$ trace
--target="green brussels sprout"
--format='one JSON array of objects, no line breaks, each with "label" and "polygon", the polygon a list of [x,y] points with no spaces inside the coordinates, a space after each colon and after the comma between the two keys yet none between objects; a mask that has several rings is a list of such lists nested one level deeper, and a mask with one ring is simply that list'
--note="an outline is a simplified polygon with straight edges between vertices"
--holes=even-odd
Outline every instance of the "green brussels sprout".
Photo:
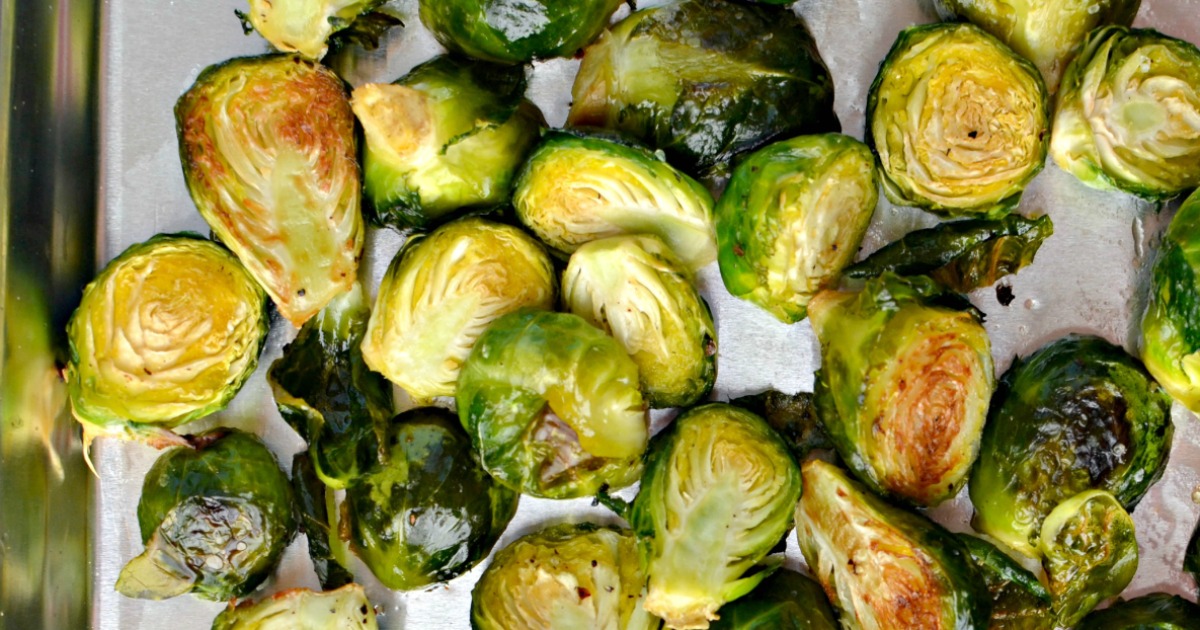
[{"label": "green brussels sprout", "polygon": [[502,484],[531,496],[558,499],[592,496],[603,486],[618,488],[632,484],[642,474],[642,455],[648,443],[648,419],[640,390],[637,366],[617,342],[576,315],[524,310],[497,319],[477,341],[460,374],[456,398],[458,413],[484,468]]},{"label": "green brussels sprout", "polygon": [[334,490],[325,485],[318,476],[308,451],[302,451],[294,456],[292,467],[292,486],[297,506],[299,532],[306,535],[309,555],[323,590],[333,590],[354,582],[354,577],[348,569],[349,560],[346,546],[339,536],[336,519],[338,512]]},{"label": "green brussels sprout", "polygon": [[502,67],[443,55],[419,66],[392,84],[367,83],[354,89],[350,103],[363,128],[366,144],[364,155],[365,191],[368,202],[368,216],[377,224],[395,228],[422,227],[441,221],[464,208],[500,206],[509,201],[515,174],[538,139],[538,131],[545,124],[541,111],[524,96],[526,81],[522,67]]},{"label": "green brussels sprout", "polygon": [[711,630],[836,630],[840,628],[824,592],[818,583],[802,574],[786,570],[779,570],[767,578],[748,595],[722,607],[719,612],[719,620],[712,622],[709,626]]},{"label": "green brussels sprout", "polygon": [[1185,571],[1190,572],[1199,585],[1200,583],[1200,522],[1198,522],[1189,541],[1185,554],[1183,567]]},{"label": "green brussels sprout", "polygon": [[872,154],[863,143],[839,133],[795,138],[766,146],[740,162],[716,207],[718,259],[724,284],[731,294],[757,304],[785,323],[795,323],[806,316],[808,302],[818,291],[835,283],[840,272],[854,260],[877,203],[877,181]]},{"label": "green brussels sprout", "polygon": [[521,538],[498,552],[475,586],[472,593],[471,622],[474,630],[540,630],[550,628],[578,630],[656,630],[661,623],[642,608],[644,577],[636,559],[635,537],[627,530],[581,523],[555,525]]},{"label": "green brussels sprout", "polygon": [[375,612],[361,586],[354,584],[349,584],[337,590],[326,592],[314,592],[307,589],[294,589],[283,591],[256,603],[231,604],[213,621],[212,630],[374,630],[378,628]]},{"label": "green brussels sprout", "polygon": [[995,630],[1054,630],[1055,623],[1050,594],[1037,577],[991,543],[974,536],[959,533],[958,538],[963,542],[971,558],[980,570],[991,597],[992,604],[989,628]]},{"label": "green brussels sprout", "polygon": [[496,63],[519,64],[538,58],[571,57],[599,35],[623,0],[575,0],[568,2],[549,0],[420,0],[420,19],[442,45],[452,51]]},{"label": "green brussels sprout", "polygon": [[1155,593],[1130,600],[1118,602],[1104,610],[1093,612],[1083,619],[1080,627],[1090,630],[1200,630],[1200,607],[1176,595],[1170,595],[1163,593]]},{"label": "green brussels sprout", "polygon": [[298,327],[322,309],[334,296],[349,290],[355,281],[365,232],[360,209],[360,183],[354,120],[343,82],[334,72],[294,54],[280,54],[234,59],[206,68],[174,107],[184,175],[194,203],[219,240],[230,248],[274,301],[280,313]]},{"label": "green brussels sprout", "polygon": [[412,236],[392,261],[382,282],[361,349],[366,364],[400,386],[419,402],[454,394],[459,373],[477,339],[495,319],[524,307],[553,309],[557,290],[552,262],[538,242],[517,228],[476,218],[468,218],[447,224],[427,235]]},{"label": "green brussels sprout", "polygon": [[517,509],[519,495],[494,481],[477,463],[469,441],[452,412],[434,407],[408,410],[395,418],[388,440],[389,460],[374,466],[346,490],[345,511],[351,541],[359,556],[385,587],[397,590],[410,590],[457,577],[480,562],[490,551]]},{"label": "green brussels sprout", "polygon": [[173,448],[160,456],[145,477],[137,511],[141,536],[146,549],[122,568],[115,590],[129,597],[159,600],[189,593],[217,602],[243,596],[254,590],[273,570],[296,529],[293,500],[288,479],[269,450],[254,435],[231,429],[218,428],[187,439],[190,446]]},{"label": "green brussels sprout", "polygon": [[1039,545],[1058,623],[1064,627],[1073,627],[1100,602],[1121,592],[1132,581],[1138,565],[1138,549],[1133,521],[1115,496],[1103,490],[1088,490],[1065,500],[1053,509],[1042,524]]},{"label": "green brussels sprout", "polygon": [[886,196],[896,204],[920,207],[935,213],[950,216],[1005,213],[1016,205],[1024,188],[1043,167],[1047,151],[1049,124],[1046,88],[1037,69],[991,35],[971,24],[944,23],[911,27],[901,32],[871,86],[867,106],[867,142],[878,156]]},{"label": "green brussels sprout", "polygon": [[747,410],[762,417],[782,438],[797,462],[803,462],[811,451],[833,449],[833,445],[818,416],[811,393],[785,394],[774,389],[758,394],[745,396],[730,400],[730,404]]},{"label": "green brussels sprout", "polygon": [[1110,491],[1128,509],[1132,509],[1165,469],[1173,434],[1169,398],[1136,359],[1101,338],[1071,334],[1014,363],[1000,380],[985,427],[979,459],[971,476],[969,488],[975,511],[973,528],[1028,556],[1038,558],[1038,536],[1047,515],[1061,502],[1082,491],[1095,488]]},{"label": "green brussels sprout", "polygon": [[693,285],[691,276],[682,263],[661,240],[653,235],[611,237],[583,244],[571,257],[563,277],[563,297],[568,310],[615,337],[638,366],[642,391],[649,405],[657,408],[690,406],[705,398],[711,390],[716,377],[717,340],[715,326],[708,306]]},{"label": "green brussels sprout", "polygon": [[855,292],[822,291],[809,305],[809,315],[821,348],[821,369],[817,372],[814,399],[817,411],[836,449],[855,475],[876,492],[918,505],[933,506],[955,495],[961,488],[977,455],[987,409],[995,384],[990,342],[979,314],[955,294],[948,294],[926,277],[903,278],[887,272]]},{"label": "green brussels sprout", "polygon": [[585,53],[574,87],[568,125],[619,130],[664,151],[669,161],[695,177],[721,176],[735,156],[781,138],[841,130],[833,109],[834,83],[803,20],[788,8],[712,0],[687,0],[634,12],[602,35]]},{"label": "green brussels sprout", "polygon": [[584,243],[604,237],[635,233],[650,233],[663,239],[692,270],[697,270],[716,258],[712,197],[702,185],[673,168],[658,156],[644,149],[605,138],[554,131],[547,133],[524,167],[517,181],[513,202],[519,219],[553,249],[572,254]]},{"label": "green brussels sprout", "polygon": [[331,36],[360,38],[366,35],[377,47],[377,38],[384,30],[400,23],[399,19],[375,10],[384,4],[387,0],[249,0],[249,12],[234,11],[243,22],[246,32],[256,31],[276,49],[283,52],[294,52],[317,62],[324,57],[330,46]]},{"label": "green brussels sprout", "polygon": [[1048,215],[1033,220],[1013,213],[998,220],[970,219],[939,224],[932,228],[914,231],[878,250],[862,261],[844,270],[844,276],[850,278],[870,278],[889,270],[904,276],[927,275],[950,290],[963,293],[994,284],[1002,277],[1015,273],[1032,263],[1044,240],[1054,233],[1053,223]]},{"label": "green brussels sprout", "polygon": [[379,458],[383,439],[392,410],[392,394],[390,386],[382,376],[369,370],[364,363],[360,347],[370,314],[360,285],[356,282],[350,292],[337,296],[315,317],[304,324],[294,341],[286,346],[281,357],[272,364],[268,376],[277,406],[283,418],[308,444],[315,472],[324,483],[335,489],[341,489]]},{"label": "green brussels sprout", "polygon": [[1152,200],[1168,199],[1200,184],[1200,50],[1192,44],[1151,30],[1110,26],[1092,31],[1067,69],[1058,95],[1050,152],[1057,164],[1092,188],[1121,190]]},{"label": "green brussels sprout", "polygon": [[1200,191],[1192,194],[1181,206],[1173,218],[1164,236],[1153,268],[1147,308],[1141,322],[1142,340],[1141,357],[1149,371],[1172,397],[1194,412],[1200,412],[1200,241],[1196,237],[1200,232]]},{"label": "green brussels sprout", "polygon": [[668,628],[707,628],[721,606],[751,591],[779,565],[779,559],[765,559],[792,527],[793,511],[801,491],[800,471],[780,437],[758,416],[729,404],[713,403],[688,410],[675,419],[655,441],[649,452],[640,490],[630,509],[629,521],[639,537],[639,549],[647,575],[646,610],[664,619]]},{"label": "green brussels sprout", "polygon": [[143,440],[159,446],[182,443],[169,429],[225,408],[255,369],[268,329],[266,296],[234,256],[218,244],[191,234],[167,234],[130,247],[109,263],[87,287],[68,325],[69,353],[66,375],[73,414],[83,425],[86,437],[107,434]]},{"label": "green brussels sprout", "polygon": [[813,458],[802,466],[804,491],[796,508],[797,538],[806,562],[840,613],[842,627],[851,630],[874,628],[930,628],[983,629],[988,627],[989,594],[983,578],[960,539],[921,515],[892,506],[856,482],[835,465]]}]

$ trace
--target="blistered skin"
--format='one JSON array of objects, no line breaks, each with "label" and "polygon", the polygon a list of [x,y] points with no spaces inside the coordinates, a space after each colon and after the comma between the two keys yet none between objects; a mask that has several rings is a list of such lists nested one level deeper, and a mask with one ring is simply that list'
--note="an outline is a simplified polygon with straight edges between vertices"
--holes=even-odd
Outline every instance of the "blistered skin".
[{"label": "blistered skin", "polygon": [[1143,337],[1141,356],[1147,369],[1173,398],[1194,412],[1200,411],[1200,272],[1200,197],[1200,193],[1193,193],[1182,205],[1173,218],[1164,237],[1152,274],[1152,287],[1149,293],[1149,302],[1141,324]]},{"label": "blistered skin", "polygon": [[537,58],[573,56],[599,34],[608,23],[609,18],[621,4],[623,0],[573,0],[569,2],[550,0],[420,0],[420,19],[442,45],[449,49],[472,57],[499,63],[525,63]]}]

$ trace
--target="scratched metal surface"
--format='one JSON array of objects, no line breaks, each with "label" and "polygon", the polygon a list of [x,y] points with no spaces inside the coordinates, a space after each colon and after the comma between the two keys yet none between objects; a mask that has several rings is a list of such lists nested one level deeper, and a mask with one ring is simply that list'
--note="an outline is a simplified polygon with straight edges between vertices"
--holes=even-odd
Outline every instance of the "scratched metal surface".
[{"label": "scratched metal surface", "polygon": [[[106,0],[102,7],[101,198],[100,242],[104,261],[158,232],[207,229],[188,197],[177,156],[172,105],[205,66],[234,56],[266,52],[266,45],[257,35],[244,36],[233,12],[245,4],[236,0]],[[1051,214],[1057,228],[1032,266],[1008,281],[1017,299],[1005,308],[988,288],[970,296],[986,314],[998,371],[1006,369],[1014,354],[1025,354],[1068,332],[1093,332],[1133,350],[1147,275],[1156,242],[1174,207],[1163,210],[1123,194],[1095,192],[1050,164],[1028,189],[1021,206],[1023,214]],[[158,453],[146,447],[102,441],[96,451],[100,482],[95,485],[93,625],[104,630],[206,630],[222,606],[185,596],[160,603],[126,599],[112,589],[121,566],[141,550],[134,514],[142,479]],[[720,399],[773,387],[787,391],[811,390],[818,348],[807,321],[788,327],[725,292],[714,264],[702,272],[699,281],[716,317],[721,345],[715,398]],[[937,19],[929,0],[801,0],[794,6],[812,28],[837,84],[837,110],[846,132],[861,138],[866,92],[880,62],[900,28]],[[1141,553],[1140,569],[1126,596],[1162,590],[1194,598],[1197,586],[1180,568],[1185,543],[1200,512],[1192,497],[1200,482],[1200,423],[1176,404],[1176,435],[1169,470],[1134,513]],[[378,607],[382,628],[467,629],[470,592],[482,566],[442,586],[412,593],[395,593],[380,586],[360,564],[356,572]],[[225,412],[186,428],[195,431],[217,423],[259,431],[285,466],[303,445],[278,416],[262,374],[295,332],[283,322],[273,329],[258,373]],[[416,0],[394,0],[391,6],[409,27],[392,34],[381,51],[356,53],[333,64],[349,82],[391,81],[440,50],[416,18]],[[586,500],[559,502],[524,499],[500,546],[547,523],[569,520],[614,520]],[[530,94],[553,125],[564,122],[577,61],[561,60],[538,64],[531,73]],[[1145,0],[1137,22],[1200,44],[1200,0]],[[930,216],[881,201],[864,249],[870,250],[909,230],[934,223]],[[259,594],[297,586],[318,587],[307,558],[303,536],[288,549],[281,569]],[[402,239],[390,231],[371,232],[362,276],[371,294]],[[966,529],[971,509],[965,492],[931,514],[955,531]],[[786,554],[794,567],[803,563],[791,536]]]}]

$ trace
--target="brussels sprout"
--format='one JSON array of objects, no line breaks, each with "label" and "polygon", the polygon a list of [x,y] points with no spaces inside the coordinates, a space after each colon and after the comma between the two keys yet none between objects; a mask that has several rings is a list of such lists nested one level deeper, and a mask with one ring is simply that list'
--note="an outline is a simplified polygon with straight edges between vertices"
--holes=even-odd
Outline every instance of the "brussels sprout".
[{"label": "brussels sprout", "polygon": [[691,269],[697,270],[716,258],[712,196],[699,183],[674,169],[659,157],[643,149],[605,138],[584,136],[565,132],[549,132],[525,165],[517,181],[513,202],[520,220],[554,249],[570,254],[587,242],[603,237],[634,233],[650,233],[662,238]]},{"label": "brussels sprout", "polygon": [[875,491],[919,505],[933,506],[955,495],[964,483],[977,454],[989,400],[995,384],[990,342],[978,312],[960,303],[958,295],[945,293],[926,277],[903,278],[887,273],[870,281],[858,292],[822,292],[809,304],[809,315],[821,347],[822,367],[816,374],[815,397],[816,409],[837,450],[853,472]]},{"label": "brussels sprout", "polygon": [[346,548],[338,533],[337,518],[338,512],[334,491],[326,486],[318,476],[308,452],[302,451],[294,456],[292,467],[292,486],[297,506],[298,528],[307,538],[309,555],[322,588],[326,590],[336,589],[353,582],[354,577],[346,567],[349,563]]},{"label": "brussels sprout", "polygon": [[867,107],[867,143],[876,152],[883,175],[884,192],[896,204],[917,206],[947,216],[1004,213],[1016,205],[1024,188],[1043,167],[1047,150],[1049,125],[1046,88],[1036,68],[982,29],[969,24],[945,23],[910,27],[900,33],[871,87]]},{"label": "brussels sprout", "polygon": [[732,405],[743,408],[764,418],[767,422],[782,438],[797,462],[803,461],[812,450],[832,449],[833,445],[818,416],[815,408],[812,394],[805,392],[790,395],[774,390],[769,390],[763,393],[736,398],[729,401]]},{"label": "brussels sprout", "polygon": [[361,586],[353,583],[334,591],[319,593],[304,589],[295,589],[284,591],[256,603],[232,604],[214,620],[212,630],[376,630],[378,627],[374,610]]},{"label": "brussels sprout", "polygon": [[980,455],[970,481],[970,494],[975,510],[973,525],[975,529],[1030,557],[1038,557],[1038,536],[1045,517],[1062,501],[1084,490],[1096,488],[1111,492],[1130,510],[1164,471],[1172,438],[1169,398],[1138,362],[1119,348],[1098,337],[1071,335],[1047,345],[1025,360],[1016,360],[999,383],[985,427]]},{"label": "brussels sprout", "polygon": [[362,348],[366,364],[406,390],[414,398],[421,401],[454,394],[459,371],[479,336],[495,319],[524,307],[552,309],[555,303],[556,285],[552,263],[540,244],[517,228],[469,217],[446,225],[429,234],[412,236],[391,263],[381,285]]},{"label": "brussels sprout", "polygon": [[688,0],[637,11],[614,26],[587,49],[574,85],[568,124],[621,130],[665,152],[670,162],[694,176],[720,176],[734,156],[784,137],[841,130],[833,108],[834,84],[805,23],[788,8],[743,4],[721,0]]},{"label": "brussels sprout", "polygon": [[378,23],[387,24],[385,28],[401,23],[398,19],[374,10],[388,0],[298,0],[287,1],[271,0],[249,0],[249,13],[236,12],[247,32],[256,31],[276,49],[285,52],[295,52],[315,61],[325,57],[331,36],[345,34],[345,29],[353,28],[363,32],[360,22],[366,22],[366,32],[371,33],[379,28]]},{"label": "brussels sprout", "polygon": [[69,357],[66,373],[73,415],[83,424],[85,435],[109,434],[144,440],[159,445],[181,443],[169,429],[225,408],[255,369],[268,328],[266,296],[233,255],[216,243],[188,234],[159,235],[131,247],[109,263],[88,286],[68,325]]},{"label": "brussels sprout", "polygon": [[493,62],[514,64],[528,62],[536,58],[570,57],[594,39],[608,24],[609,19],[624,0],[575,0],[568,2],[549,0],[420,0],[420,19],[442,45],[452,51]]},{"label": "brussels sprout", "polygon": [[471,612],[472,628],[479,630],[540,630],[550,628],[578,630],[656,630],[661,623],[642,608],[644,578],[636,559],[635,537],[626,530],[581,523],[555,525],[521,538],[499,551],[474,588]]},{"label": "brussels sprout", "polygon": [[865,278],[877,276],[885,271],[891,271],[903,276],[927,275],[949,289],[963,293],[994,284],[1002,277],[1013,274],[1032,263],[1044,240],[1053,234],[1053,224],[1049,216],[1029,219],[1013,214],[998,220],[971,219],[939,224],[932,228],[915,231],[873,253],[866,259],[846,269],[844,275],[850,278]]},{"label": "brussels sprout", "polygon": [[709,395],[716,377],[717,333],[709,308],[692,284],[691,276],[667,246],[657,237],[644,235],[610,237],[585,244],[573,254],[564,274],[563,285],[564,300],[570,311],[614,336],[638,366],[644,396],[652,407],[682,407],[694,404]]},{"label": "brussels sprout", "polygon": [[782,321],[790,324],[805,318],[808,301],[821,289],[835,283],[839,272],[853,261],[874,211],[878,193],[873,157],[867,147],[855,139],[837,133],[815,136],[804,136],[766,146],[740,163],[716,207],[720,270],[725,286],[734,295],[757,304]]},{"label": "brussels sprout", "polygon": [[764,560],[791,528],[793,512],[801,490],[800,472],[781,439],[760,417],[742,409],[719,402],[691,409],[677,417],[655,441],[649,453],[640,491],[633,503],[629,520],[639,538],[639,548],[649,581],[645,609],[665,620],[668,628],[707,628],[721,606],[747,593],[778,567],[778,559]]},{"label": "brussels sprout", "polygon": [[1058,95],[1050,152],[1057,164],[1093,188],[1125,191],[1152,200],[1172,197],[1200,184],[1200,50],[1190,43],[1150,30],[1111,26],[1092,31],[1067,69]]},{"label": "brussels sprout", "polygon": [[1152,287],[1149,293],[1148,306],[1141,323],[1142,341],[1141,356],[1148,370],[1175,399],[1194,412],[1200,413],[1200,238],[1200,191],[1192,194],[1182,205],[1172,220],[1164,236],[1152,273]]},{"label": "brussels sprout", "polygon": [[1104,610],[1094,612],[1085,617],[1080,627],[1090,630],[1200,630],[1200,607],[1176,595],[1170,595],[1163,593],[1155,593],[1115,604]]},{"label": "brussels sprout", "polygon": [[989,595],[984,582],[961,540],[926,518],[888,504],[857,483],[836,466],[813,458],[802,466],[804,490],[796,510],[797,535],[800,549],[814,574],[841,613],[842,627],[852,630],[875,628],[947,628],[983,630],[988,624]]},{"label": "brussels sprout", "polygon": [[979,568],[991,597],[992,604],[989,628],[993,630],[1055,630],[1055,620],[1050,604],[1051,596],[1036,576],[989,542],[974,536],[959,534],[959,538],[964,544],[971,558]]},{"label": "brussels sprout", "polygon": [[710,630],[838,630],[839,626],[824,592],[819,584],[804,575],[789,570],[781,570],[774,573],[754,589],[750,594],[722,607],[719,612],[719,619],[710,625]]},{"label": "brussels sprout", "polygon": [[1183,567],[1185,571],[1190,572],[1199,585],[1200,583],[1200,522],[1198,522],[1189,541],[1185,554]]},{"label": "brussels sprout", "polygon": [[454,578],[473,567],[488,554],[516,511],[519,495],[493,481],[476,461],[468,436],[464,434],[452,412],[434,407],[408,410],[395,418],[388,442],[390,458],[386,463],[377,463],[346,490],[345,510],[351,541],[359,556],[385,587],[398,590],[409,590]]},{"label": "brussels sprout", "polygon": [[576,315],[525,310],[499,318],[478,339],[460,374],[456,399],[458,413],[484,468],[502,484],[532,496],[559,499],[594,495],[603,485],[618,488],[634,483],[642,472],[641,458],[648,441],[648,420],[640,390],[637,366],[617,342]]},{"label": "brussels sprout", "polygon": [[1138,567],[1138,549],[1133,521],[1115,496],[1103,490],[1088,490],[1066,500],[1053,509],[1042,524],[1039,546],[1059,626],[1073,627],[1100,602],[1121,592],[1131,581]]},{"label": "brussels sprout", "polygon": [[365,193],[370,204],[368,214],[376,224],[397,228],[422,227],[441,221],[462,208],[499,206],[509,201],[514,175],[537,140],[544,119],[539,109],[524,97],[525,75],[520,67],[501,67],[442,55],[413,69],[410,73],[391,84],[365,83],[354,90],[350,104],[363,127],[366,143],[364,159]]},{"label": "brussels sprout", "polygon": [[348,291],[355,281],[364,235],[360,204],[360,179],[353,117],[342,80],[334,72],[294,54],[238,58],[206,68],[174,107],[184,176],[195,204],[219,240],[228,245],[274,301],[280,313],[298,327],[323,308],[336,295]]},{"label": "brussels sprout", "polygon": [[248,594],[264,580],[274,568],[295,531],[294,505],[288,478],[279,467],[273,455],[256,437],[241,431],[219,428],[188,438],[189,447],[176,447],[160,456],[145,477],[137,511],[141,537],[147,549],[122,568],[115,589],[128,597],[160,600],[190,592],[206,600],[221,601]]},{"label": "brussels sprout", "polygon": [[381,376],[366,368],[360,347],[370,314],[360,285],[356,283],[350,292],[336,297],[315,317],[304,324],[295,340],[284,348],[282,357],[272,364],[268,376],[278,408],[285,421],[308,443],[315,471],[324,483],[335,489],[342,489],[380,456],[380,447],[392,409],[391,388]]}]

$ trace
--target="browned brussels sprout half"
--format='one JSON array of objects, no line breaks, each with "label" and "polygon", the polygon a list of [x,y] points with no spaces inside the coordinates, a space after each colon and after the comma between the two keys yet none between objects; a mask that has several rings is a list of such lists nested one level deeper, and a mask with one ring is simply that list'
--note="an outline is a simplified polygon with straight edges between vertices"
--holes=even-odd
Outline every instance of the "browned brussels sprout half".
[{"label": "browned brussels sprout half", "polygon": [[747,595],[722,607],[719,611],[719,620],[710,623],[710,630],[838,630],[839,626],[833,611],[820,584],[796,571],[779,570],[766,579]]},{"label": "browned brussels sprout half", "polygon": [[157,460],[145,477],[137,511],[141,537],[147,549],[123,567],[115,589],[126,596],[147,599],[164,599],[190,592],[202,598],[219,602],[246,595],[264,581],[277,564],[296,527],[290,482],[269,450],[254,436],[237,430],[217,429],[189,438],[189,446],[170,449]]},{"label": "browned brussels sprout half", "polygon": [[185,178],[195,204],[219,240],[229,247],[268,293],[283,316],[298,327],[323,308],[334,296],[349,290],[355,281],[364,238],[354,120],[343,81],[332,71],[296,55],[281,54],[235,59],[206,68],[175,106],[180,154]]},{"label": "browned brussels sprout half", "polygon": [[611,28],[587,49],[575,83],[568,124],[620,130],[666,152],[669,161],[695,176],[719,175],[734,156],[784,137],[841,130],[833,108],[833,82],[803,21],[787,8],[714,0],[687,0],[635,12]]},{"label": "browned brussels sprout half", "polygon": [[477,58],[499,63],[523,63],[538,58],[573,56],[601,32],[623,0],[420,0],[420,19],[443,46],[453,51]]},{"label": "browned brussels sprout half", "polygon": [[362,587],[356,584],[350,584],[336,590],[325,592],[314,592],[307,589],[293,589],[280,592],[258,602],[231,603],[213,622],[212,630],[377,630],[378,626],[375,612]]},{"label": "browned brussels sprout half", "polygon": [[1154,593],[1130,600],[1118,602],[1101,611],[1094,612],[1085,617],[1079,628],[1089,630],[1200,630],[1200,607],[1193,603],[1177,595],[1170,595],[1163,593]]},{"label": "browned brussels sprout half", "polygon": [[997,630],[1054,630],[1055,620],[1050,601],[1051,595],[1036,576],[994,545],[976,536],[960,534],[959,538],[965,545],[972,559],[979,568],[991,596],[992,606],[989,628]]},{"label": "browned brussels sprout half", "polygon": [[985,427],[980,455],[970,480],[970,493],[975,512],[973,527],[1029,557],[1038,557],[1038,537],[1044,519],[1060,502],[1084,490],[1096,488],[1109,491],[1128,509],[1132,509],[1164,471],[1173,435],[1169,398],[1138,361],[1119,348],[1098,337],[1072,335],[1051,343],[1025,359],[1017,360],[1000,381]]},{"label": "browned brussels sprout half", "polygon": [[452,579],[473,567],[488,554],[517,509],[519,495],[494,481],[479,465],[468,438],[451,412],[437,407],[412,409],[395,417],[388,439],[389,458],[386,463],[377,463],[350,486],[346,493],[347,528],[357,554],[385,586],[398,590],[409,590]]}]

